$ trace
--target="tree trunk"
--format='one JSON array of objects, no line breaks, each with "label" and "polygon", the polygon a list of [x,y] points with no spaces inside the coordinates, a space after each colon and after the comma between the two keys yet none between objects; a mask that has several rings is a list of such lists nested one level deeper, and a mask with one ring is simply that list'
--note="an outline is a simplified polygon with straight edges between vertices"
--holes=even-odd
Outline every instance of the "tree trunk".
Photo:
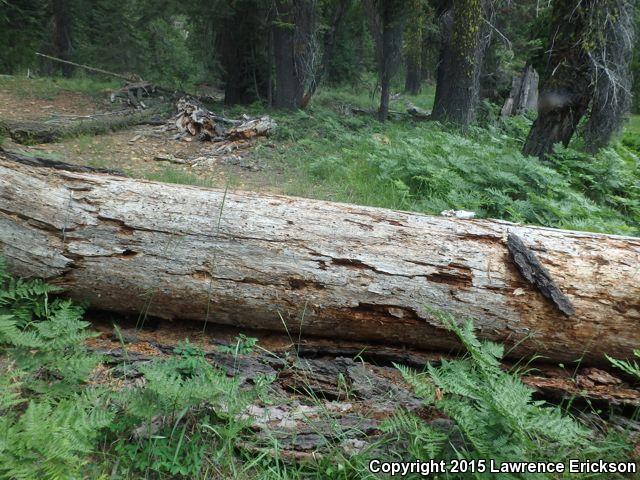
[{"label": "tree trunk", "polygon": [[351,4],[351,0],[337,0],[330,16],[331,22],[324,34],[323,39],[323,46],[321,63],[315,72],[315,77],[311,83],[308,90],[305,95],[310,98],[315,92],[317,88],[327,75],[329,71],[335,55],[336,48],[336,41],[344,20],[346,14]]},{"label": "tree trunk", "polygon": [[486,49],[490,41],[491,33],[485,22],[484,0],[460,0],[453,3],[451,10],[445,12],[442,18],[443,45],[438,72],[438,78],[432,114],[432,119],[452,123],[465,130],[475,119],[479,98],[481,69]]},{"label": "tree trunk", "polygon": [[[72,16],[70,0],[52,0],[51,6],[52,10],[51,51],[53,56],[66,60],[70,60],[70,54],[72,46],[71,36],[72,34]],[[52,70],[58,70],[66,77],[70,77],[73,72],[73,66],[68,64],[58,64],[51,66]]]},{"label": "tree trunk", "polygon": [[587,26],[589,9],[598,8],[592,1],[578,3],[566,0],[554,1],[552,16],[553,24],[551,28],[552,36],[549,40],[549,57],[538,102],[538,116],[533,125],[523,148],[523,154],[543,158],[552,151],[554,144],[559,143],[567,146],[573,136],[580,121],[587,112],[593,95],[593,87],[589,57],[589,53],[584,48],[584,36]]},{"label": "tree trunk", "polygon": [[225,105],[246,104],[251,103],[268,94],[267,75],[266,71],[269,67],[268,62],[256,57],[254,49],[256,45],[262,45],[266,40],[267,33],[263,23],[264,11],[252,0],[240,0],[231,3],[229,7],[229,13],[222,18],[218,36],[218,48],[225,86]]},{"label": "tree trunk", "polygon": [[310,98],[305,96],[306,88],[315,77],[313,58],[315,51],[315,2],[311,0],[277,0],[276,4],[276,20],[273,28],[275,71],[276,82],[274,97],[274,106],[278,108],[296,109],[305,107]]},{"label": "tree trunk", "polygon": [[410,20],[407,25],[407,29],[405,37],[406,50],[405,48],[406,64],[405,91],[412,95],[416,95],[420,92],[422,76],[422,63],[423,33],[425,20],[423,10],[423,4],[422,0],[412,0],[410,4]]},{"label": "tree trunk", "polygon": [[632,101],[633,76],[631,70],[634,47],[634,2],[627,0],[620,2],[608,2],[603,6],[604,12],[597,17],[602,23],[591,27],[600,34],[600,41],[592,55],[600,66],[595,75],[594,95],[585,134],[585,144],[588,151],[594,154],[608,145],[613,135],[620,132],[628,115]]},{"label": "tree trunk", "polygon": [[378,113],[378,119],[383,122],[388,118],[390,96],[391,82],[398,66],[398,56],[400,52],[402,29],[403,2],[396,0],[379,0],[380,4],[380,19],[382,31],[380,54],[379,74],[381,90],[381,98]]},{"label": "tree trunk", "polygon": [[[640,344],[640,239],[530,227],[498,221],[446,218],[281,196],[222,191],[109,176],[25,166],[0,156],[0,248],[13,274],[43,278],[63,288],[69,296],[97,308],[174,319],[191,319],[240,327],[289,332],[295,336],[318,336],[444,351],[460,349],[458,341],[443,328],[433,309],[445,311],[460,319],[474,318],[478,337],[506,343],[511,358],[539,354],[556,363],[581,359],[583,364],[606,363],[604,353],[627,358]],[[576,311],[568,316],[521,275],[511,256],[520,262],[529,254],[511,254],[504,237],[515,234],[532,250]]]}]

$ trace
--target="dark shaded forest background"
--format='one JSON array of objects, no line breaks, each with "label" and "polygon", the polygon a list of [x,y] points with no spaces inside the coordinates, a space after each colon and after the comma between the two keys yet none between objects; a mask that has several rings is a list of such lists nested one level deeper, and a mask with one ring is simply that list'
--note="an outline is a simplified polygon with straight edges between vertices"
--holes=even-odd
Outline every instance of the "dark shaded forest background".
[{"label": "dark shaded forest background", "polygon": [[[34,57],[35,51],[122,73],[130,73],[177,88],[202,83],[224,87],[226,104],[261,102],[278,107],[305,108],[319,85],[356,84],[374,74],[381,97],[381,119],[387,115],[389,91],[403,89],[417,94],[423,82],[437,82],[433,117],[465,126],[475,121],[480,98],[501,103],[510,91],[512,77],[530,64],[540,73],[542,86],[555,94],[547,98],[551,111],[536,126],[525,147],[527,153],[542,155],[557,141],[565,142],[584,115],[591,119],[588,138],[592,151],[607,143],[611,132],[620,126],[619,118],[629,111],[633,91],[638,94],[640,81],[631,81],[630,72],[638,68],[639,48],[632,32],[640,20],[633,0],[582,1],[432,0],[254,0],[174,1],[122,0],[0,0],[0,72],[14,73],[28,68],[42,74],[73,75],[74,68]],[[640,95],[634,95],[633,110],[638,112]],[[553,107],[554,100],[565,104]]]}]

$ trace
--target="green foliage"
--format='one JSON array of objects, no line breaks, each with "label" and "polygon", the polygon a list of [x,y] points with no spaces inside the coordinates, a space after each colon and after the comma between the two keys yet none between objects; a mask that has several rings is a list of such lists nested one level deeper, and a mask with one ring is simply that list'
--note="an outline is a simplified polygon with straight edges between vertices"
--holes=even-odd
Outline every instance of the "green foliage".
[{"label": "green foliage", "polygon": [[102,405],[98,391],[87,388],[84,383],[99,360],[85,351],[84,340],[92,335],[86,332],[87,323],[80,320],[82,310],[72,305],[68,301],[50,300],[48,295],[57,290],[39,280],[15,280],[8,275],[4,261],[0,256],[0,352],[8,359],[0,363],[0,478],[42,478],[47,479],[70,478],[78,475],[102,429],[112,421],[113,413]]},{"label": "green foliage", "polygon": [[[226,439],[227,443],[221,446],[228,450],[233,443],[235,436],[246,427],[246,423],[236,417],[256,395],[256,391],[240,391],[240,380],[227,377],[226,373],[211,366],[206,359],[203,351],[189,342],[184,342],[175,348],[173,357],[154,361],[140,368],[145,380],[144,385],[118,396],[115,400],[122,414],[112,429],[114,440],[113,452],[120,458],[127,459],[123,464],[123,473],[173,475],[182,478],[193,478],[199,474],[204,460],[212,455],[211,447]],[[134,434],[130,437],[124,433],[132,430]]]},{"label": "green foliage", "polygon": [[[364,115],[347,116],[340,112],[344,104],[369,106],[367,97],[342,91],[322,93],[308,112],[278,118],[280,139],[285,142],[280,152],[266,149],[259,154],[268,155],[279,154],[304,174],[288,187],[287,193],[359,204],[396,208],[435,214],[448,209],[473,210],[480,217],[562,228],[633,235],[640,234],[640,175],[638,155],[628,147],[617,144],[593,157],[572,148],[559,148],[546,162],[522,155],[520,151],[531,122],[525,116],[502,120],[485,116],[485,127],[472,127],[465,137],[434,122],[410,122],[405,119],[382,126],[371,121]],[[418,97],[416,103],[426,100],[427,95]]]},{"label": "green foliage", "polygon": [[14,73],[20,69],[33,65],[35,59],[33,53],[45,38],[46,32],[45,26],[47,18],[42,0],[0,0],[0,50],[0,73]]},{"label": "green foliage", "polygon": [[[429,365],[425,374],[398,365],[404,377],[414,388],[417,394],[455,422],[455,428],[446,434],[405,414],[391,420],[387,429],[401,435],[408,435],[411,454],[420,454],[422,460],[433,458],[493,459],[498,463],[505,461],[562,461],[568,458],[591,459],[606,457],[624,459],[628,452],[619,439],[599,435],[563,412],[558,408],[533,399],[533,389],[525,385],[516,374],[501,369],[503,346],[489,342],[481,342],[475,337],[473,324],[469,321],[460,325],[450,315],[434,312],[446,328],[454,333],[465,346],[467,357],[457,360],[443,360],[440,366]],[[452,439],[456,431],[462,436],[459,440]]]},{"label": "green foliage", "polygon": [[[640,365],[637,361],[629,360],[619,360],[611,357],[607,355],[607,359],[616,367],[623,371],[629,375],[636,377],[640,380]],[[640,350],[634,350],[634,355],[640,359]]]},{"label": "green foliage", "polygon": [[224,353],[228,353],[236,355],[247,355],[251,353],[257,343],[258,339],[253,337],[248,337],[244,334],[240,334],[234,339],[236,340],[235,344],[225,345],[218,346],[218,350]]}]

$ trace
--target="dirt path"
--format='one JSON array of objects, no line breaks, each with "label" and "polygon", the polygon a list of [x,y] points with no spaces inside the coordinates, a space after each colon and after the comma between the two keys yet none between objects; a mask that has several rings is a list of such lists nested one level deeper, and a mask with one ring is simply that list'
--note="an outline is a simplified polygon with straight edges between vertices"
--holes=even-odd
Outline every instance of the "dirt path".
[{"label": "dirt path", "polygon": [[23,120],[37,120],[49,118],[55,115],[86,115],[94,113],[101,109],[104,110],[105,106],[96,101],[90,96],[82,93],[76,92],[65,91],[57,93],[53,98],[41,98],[25,95],[24,97],[19,95],[5,87],[0,86],[0,119]]}]

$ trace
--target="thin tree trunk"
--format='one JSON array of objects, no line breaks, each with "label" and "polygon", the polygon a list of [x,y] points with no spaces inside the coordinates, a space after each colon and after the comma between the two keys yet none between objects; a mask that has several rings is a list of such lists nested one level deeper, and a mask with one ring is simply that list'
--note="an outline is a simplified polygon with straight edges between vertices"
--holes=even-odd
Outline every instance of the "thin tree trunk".
[{"label": "thin tree trunk", "polygon": [[402,33],[403,2],[396,0],[379,0],[380,4],[380,17],[382,32],[380,54],[380,75],[381,97],[378,113],[378,120],[384,122],[388,118],[391,84],[394,75],[397,69]]},{"label": "thin tree trunk", "polygon": [[[640,344],[639,239],[523,226],[499,221],[454,219],[280,196],[224,191],[20,165],[0,155],[0,248],[13,274],[44,278],[62,287],[71,296],[97,308],[174,319],[190,319],[234,326],[318,336],[438,350],[459,349],[461,344],[444,329],[433,309],[445,311],[462,320],[472,317],[478,337],[506,343],[510,357],[539,354],[554,362],[580,360],[583,364],[606,363],[604,353],[627,358]],[[572,305],[573,314],[565,315],[519,272],[514,263],[533,253]],[[513,254],[506,236],[515,234],[533,251]]]},{"label": "thin tree trunk", "polygon": [[412,0],[410,4],[409,16],[409,20],[405,37],[406,49],[405,53],[406,61],[405,91],[412,95],[416,95],[420,92],[422,77],[422,64],[423,32],[425,19],[421,0]]},{"label": "thin tree trunk", "polygon": [[310,94],[305,96],[307,86],[311,83],[315,76],[313,61],[313,56],[315,52],[314,38],[316,6],[314,0],[279,0],[275,1],[276,9],[276,20],[273,26],[274,50],[276,81],[274,97],[274,106],[287,109],[304,108],[310,99]]},{"label": "thin tree trunk", "polygon": [[542,158],[552,152],[554,144],[561,143],[566,146],[573,136],[580,121],[587,112],[593,95],[593,86],[588,53],[584,48],[583,36],[587,27],[587,17],[589,9],[598,8],[595,1],[576,2],[567,0],[559,0],[554,2],[548,62],[543,76],[538,108],[538,116],[533,125],[523,148],[523,154]]},{"label": "thin tree trunk", "polygon": [[309,88],[305,95],[310,98],[315,92],[317,88],[327,75],[334,57],[335,52],[336,40],[343,23],[345,15],[351,3],[351,0],[339,0],[335,6],[331,16],[331,23],[324,35],[322,57],[321,63]]}]

